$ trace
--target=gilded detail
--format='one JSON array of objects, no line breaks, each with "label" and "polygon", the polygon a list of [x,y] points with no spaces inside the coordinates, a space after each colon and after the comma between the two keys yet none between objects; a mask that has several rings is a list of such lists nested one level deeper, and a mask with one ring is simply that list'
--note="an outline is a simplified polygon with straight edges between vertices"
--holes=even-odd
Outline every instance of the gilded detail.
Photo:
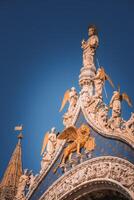
[{"label": "gilded detail", "polygon": [[88,125],[84,124],[82,124],[79,128],[73,127],[69,127],[62,132],[58,137],[58,139],[62,140],[66,140],[69,143],[66,148],[65,148],[63,152],[63,156],[62,160],[61,165],[64,165],[66,161],[71,154],[76,151],[79,156],[82,154],[80,154],[80,150],[83,146],[86,151],[92,151],[95,147],[95,140],[90,135],[90,130]]}]

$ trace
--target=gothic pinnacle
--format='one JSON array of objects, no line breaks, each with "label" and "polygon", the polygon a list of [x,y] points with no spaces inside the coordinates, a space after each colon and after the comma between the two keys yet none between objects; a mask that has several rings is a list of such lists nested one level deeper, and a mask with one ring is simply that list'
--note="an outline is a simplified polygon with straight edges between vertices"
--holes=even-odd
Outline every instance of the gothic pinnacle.
[{"label": "gothic pinnacle", "polygon": [[0,185],[0,200],[6,200],[4,199],[12,200],[14,197],[16,193],[17,188],[20,176],[22,175],[22,163],[21,156],[22,158],[21,145],[21,140],[23,137],[22,132],[21,134],[22,128],[22,126],[16,126],[15,129],[15,131],[19,131],[19,135],[17,136],[18,138],[18,142],[14,151],[13,152],[7,167],[3,176],[3,178]]}]

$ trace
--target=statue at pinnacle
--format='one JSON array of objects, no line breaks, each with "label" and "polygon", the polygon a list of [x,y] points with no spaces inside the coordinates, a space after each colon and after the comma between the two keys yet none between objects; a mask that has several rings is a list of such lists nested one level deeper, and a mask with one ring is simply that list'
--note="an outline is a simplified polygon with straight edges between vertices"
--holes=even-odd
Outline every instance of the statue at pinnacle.
[{"label": "statue at pinnacle", "polygon": [[94,25],[90,25],[88,28],[88,33],[89,37],[87,41],[83,40],[82,41],[82,47],[81,45],[83,52],[83,65],[80,72],[79,79],[79,85],[81,86],[82,90],[82,92],[88,92],[91,97],[93,94],[94,87],[93,85],[93,81],[92,81],[96,74],[96,68],[94,60],[95,56],[96,50],[99,44],[99,40],[97,34],[97,30],[95,26]]},{"label": "statue at pinnacle", "polygon": [[95,65],[94,62],[94,58],[96,50],[98,46],[99,42],[97,34],[97,30],[95,26],[93,25],[92,25],[88,27],[88,31],[89,39],[87,40],[88,41],[82,40],[82,46],[81,46],[83,50],[83,67],[86,68],[90,68],[92,71],[92,69],[96,71]]}]

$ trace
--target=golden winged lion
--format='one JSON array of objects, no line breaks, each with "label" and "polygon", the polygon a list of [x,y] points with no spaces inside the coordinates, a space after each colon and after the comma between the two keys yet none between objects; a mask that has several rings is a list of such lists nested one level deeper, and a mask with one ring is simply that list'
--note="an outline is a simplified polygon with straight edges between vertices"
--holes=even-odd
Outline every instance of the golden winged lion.
[{"label": "golden winged lion", "polygon": [[94,138],[90,136],[90,129],[88,125],[84,124],[83,124],[78,128],[71,126],[65,129],[63,132],[59,134],[57,138],[61,140],[67,140],[65,141],[69,144],[65,148],[63,152],[63,156],[61,161],[61,165],[64,165],[66,161],[68,158],[70,159],[72,153],[75,152],[80,155],[80,152],[81,148],[85,148],[87,151],[91,151],[94,150],[95,146],[95,140]]}]

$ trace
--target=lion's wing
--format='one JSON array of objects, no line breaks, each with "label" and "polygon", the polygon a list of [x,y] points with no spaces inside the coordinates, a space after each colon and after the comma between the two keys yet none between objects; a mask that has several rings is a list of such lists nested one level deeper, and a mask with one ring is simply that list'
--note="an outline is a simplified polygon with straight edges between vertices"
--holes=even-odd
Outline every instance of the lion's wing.
[{"label": "lion's wing", "polygon": [[74,141],[76,140],[77,136],[77,129],[73,126],[69,126],[71,127],[66,128],[63,132],[59,134],[57,138],[61,140]]},{"label": "lion's wing", "polygon": [[90,151],[94,150],[95,146],[96,146],[95,142],[95,138],[91,137],[90,137],[85,144],[85,146],[83,147],[85,147],[87,151]]}]

